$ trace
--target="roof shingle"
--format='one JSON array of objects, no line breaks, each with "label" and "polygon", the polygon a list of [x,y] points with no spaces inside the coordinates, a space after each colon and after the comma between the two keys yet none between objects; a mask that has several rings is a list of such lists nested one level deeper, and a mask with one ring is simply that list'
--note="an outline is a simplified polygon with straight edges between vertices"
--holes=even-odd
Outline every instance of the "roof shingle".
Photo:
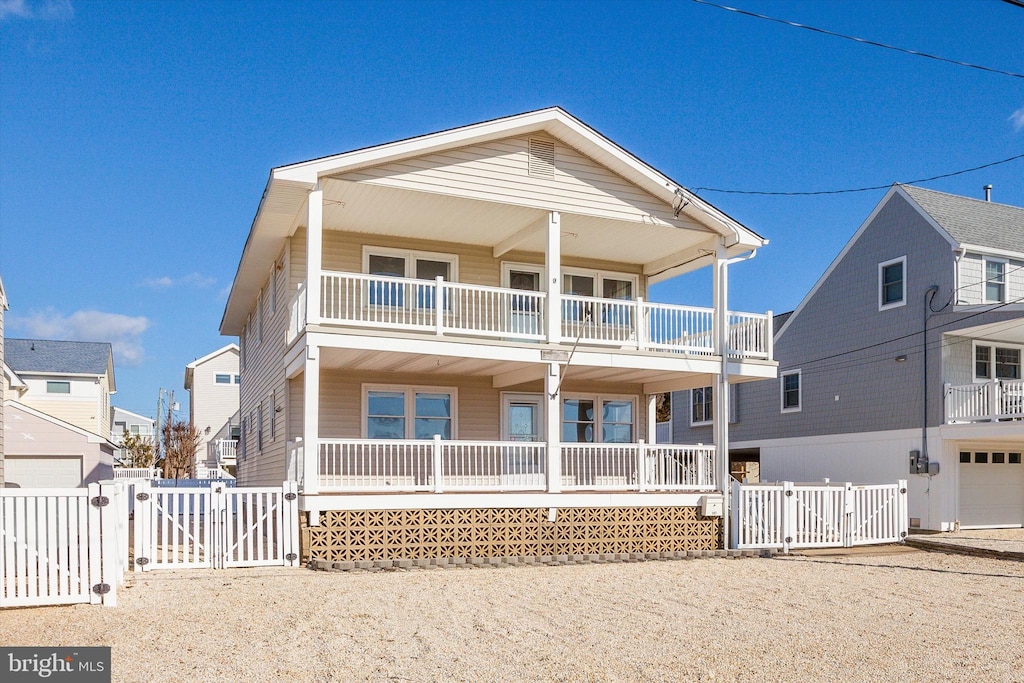
[{"label": "roof shingle", "polygon": [[899,185],[910,197],[961,245],[977,246],[1015,252],[1024,252],[1024,208],[944,193],[908,185]]},{"label": "roof shingle", "polygon": [[30,372],[72,374],[85,374],[102,375],[106,373],[112,357],[112,348],[109,342],[93,342],[42,340],[8,338],[5,342],[4,362],[15,372]]}]

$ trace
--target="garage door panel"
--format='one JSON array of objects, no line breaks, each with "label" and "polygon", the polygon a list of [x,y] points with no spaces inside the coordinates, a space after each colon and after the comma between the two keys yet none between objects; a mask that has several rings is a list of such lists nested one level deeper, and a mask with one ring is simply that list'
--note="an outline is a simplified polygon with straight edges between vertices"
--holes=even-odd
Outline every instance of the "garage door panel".
[{"label": "garage door panel", "polygon": [[972,456],[972,463],[960,462],[960,510],[959,517],[961,526],[995,526],[1024,525],[1024,465],[1007,463],[975,462],[976,458]]},{"label": "garage door panel", "polygon": [[82,486],[82,458],[73,456],[33,457],[6,456],[4,462],[5,482],[18,484],[22,488],[76,488]]}]

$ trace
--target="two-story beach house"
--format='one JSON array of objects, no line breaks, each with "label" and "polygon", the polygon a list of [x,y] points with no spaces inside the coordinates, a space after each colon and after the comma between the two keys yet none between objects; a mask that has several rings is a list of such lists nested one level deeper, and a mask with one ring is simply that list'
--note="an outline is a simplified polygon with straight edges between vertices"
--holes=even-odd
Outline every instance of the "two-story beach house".
[{"label": "two-story beach house", "polygon": [[[137,436],[155,444],[156,436],[155,420],[131,411],[115,406],[111,406],[111,439],[114,443],[121,444],[125,434]],[[120,462],[124,453],[120,447],[115,453],[115,458]]]},{"label": "two-story beach house", "polygon": [[110,439],[110,395],[115,391],[112,350],[109,343],[22,339],[7,339],[3,366],[5,482],[23,487],[77,487],[87,483],[112,478],[115,446]]},{"label": "two-story beach house", "polygon": [[[769,314],[731,312],[728,303],[728,270],[767,241],[559,108],[550,108],[275,168],[261,198],[223,316],[221,333],[240,336],[241,414],[238,477],[242,485],[276,484],[289,477],[300,481],[304,556],[332,560],[510,556],[623,552],[662,552],[722,547],[723,454],[728,448],[728,421],[718,421],[714,439],[680,445],[655,445],[656,395],[663,391],[774,378]],[[714,286],[713,307],[705,308],[651,302],[647,290],[656,281],[703,268]]]},{"label": "two-story beach house", "polygon": [[190,420],[199,432],[201,441],[197,447],[193,467],[193,476],[200,478],[213,478],[234,473],[236,465],[236,449],[240,433],[239,410],[239,346],[231,343],[185,365],[184,386],[190,397]]},{"label": "two-story beach house", "polygon": [[[908,478],[911,525],[941,531],[965,526],[1024,526],[1024,377],[1024,209],[905,185],[893,185],[794,312],[776,317],[775,355],[779,363],[779,381],[736,386],[731,443],[734,460],[759,462],[761,480],[822,480],[886,483]],[[699,390],[673,394],[673,437],[684,442],[709,438],[710,428],[704,425]]]}]

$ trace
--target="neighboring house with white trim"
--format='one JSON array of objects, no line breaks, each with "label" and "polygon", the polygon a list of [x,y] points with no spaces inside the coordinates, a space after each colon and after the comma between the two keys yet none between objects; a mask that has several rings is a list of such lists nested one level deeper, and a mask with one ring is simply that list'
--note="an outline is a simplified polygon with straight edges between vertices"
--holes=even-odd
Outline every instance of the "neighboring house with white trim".
[{"label": "neighboring house with white trim", "polygon": [[[121,444],[125,433],[144,437],[155,443],[155,420],[119,407],[111,406],[111,439],[114,443]],[[115,454],[116,460],[121,461],[122,449],[118,448]]]},{"label": "neighboring house with white trim", "polygon": [[107,439],[111,437],[110,426],[110,396],[116,392],[111,344],[103,342],[64,341],[8,338],[5,347],[5,361],[26,385],[27,389],[19,400],[23,403]]},{"label": "neighboring house with white trim", "polygon": [[[1024,209],[905,185],[893,185],[793,313],[776,316],[775,355],[779,363],[779,381],[737,386],[730,445],[734,462],[759,462],[761,480],[892,482],[909,478],[910,521],[926,529],[945,530],[969,526],[1024,526],[1024,282]],[[696,391],[674,394],[674,440],[685,442],[710,438],[710,429],[699,426],[701,409]]]},{"label": "neighboring house with white trim", "polygon": [[199,430],[201,441],[196,451],[193,469],[194,474],[204,470],[215,470],[220,467],[233,474],[236,463],[236,448],[240,432],[239,415],[239,349],[237,344],[231,343],[186,365],[184,385],[190,395],[190,421]]},{"label": "neighboring house with white trim", "polygon": [[[774,378],[769,315],[729,310],[727,269],[768,242],[558,107],[550,108],[275,168],[259,203],[221,323],[221,334],[240,336],[242,437],[238,468],[239,483],[259,486],[299,479],[305,555],[331,559],[443,557],[677,550],[721,547],[722,457],[728,446],[728,423],[718,420],[714,442],[655,446],[656,394],[676,389]],[[705,308],[649,302],[650,284],[703,268],[714,286],[713,306]]]}]

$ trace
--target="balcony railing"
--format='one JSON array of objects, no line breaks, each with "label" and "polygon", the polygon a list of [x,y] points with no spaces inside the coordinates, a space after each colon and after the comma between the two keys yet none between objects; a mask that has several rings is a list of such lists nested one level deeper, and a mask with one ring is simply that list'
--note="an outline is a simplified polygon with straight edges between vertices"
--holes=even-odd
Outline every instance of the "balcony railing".
[{"label": "balcony railing", "polygon": [[958,423],[1015,420],[1024,419],[1024,380],[995,380],[988,382],[976,384],[954,386],[949,384],[945,384],[945,417],[947,423]]},{"label": "balcony railing", "polygon": [[209,444],[211,459],[220,465],[236,465],[238,440],[219,439]]},{"label": "balcony railing", "polygon": [[[321,492],[377,493],[547,491],[547,445],[541,442],[413,440],[344,440],[322,439],[318,444],[318,487]],[[641,444],[589,444],[567,443],[560,445],[561,489],[567,491],[715,491],[715,446]],[[301,442],[289,448],[289,476],[302,480],[304,470]]]},{"label": "balcony railing", "polygon": [[[367,328],[427,332],[442,336],[488,337],[516,341],[535,342],[547,339],[547,295],[542,292],[454,283],[439,278],[433,281],[352,273],[326,272],[321,275],[320,318],[323,323]],[[560,337],[567,341],[580,340],[580,344],[699,355],[714,355],[714,309],[629,300],[607,299],[566,294],[560,297]],[[771,315],[730,312],[726,330],[730,357],[772,359]],[[301,286],[290,305],[289,342],[298,336],[306,325],[305,291]]]}]

